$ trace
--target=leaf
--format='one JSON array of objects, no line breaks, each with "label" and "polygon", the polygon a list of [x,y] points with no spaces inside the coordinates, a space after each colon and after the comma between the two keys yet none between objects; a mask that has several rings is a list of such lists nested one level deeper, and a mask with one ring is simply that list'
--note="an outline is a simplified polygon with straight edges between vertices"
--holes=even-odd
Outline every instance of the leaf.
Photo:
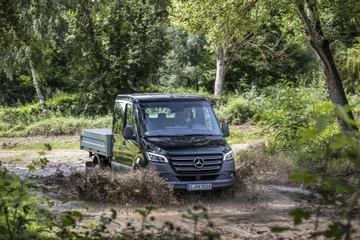
[{"label": "leaf", "polygon": [[317,119],[316,124],[315,123],[316,129],[318,134],[324,131],[330,124],[327,118],[323,117],[321,117]]},{"label": "leaf", "polygon": [[315,109],[315,113],[328,112],[334,111],[333,110],[334,108],[332,103],[331,102],[327,102],[327,103],[322,104]]},{"label": "leaf", "polygon": [[81,212],[77,211],[72,211],[72,214],[80,219],[84,218],[83,217],[83,214]]},{"label": "leaf", "polygon": [[141,209],[136,209],[135,212],[140,214],[141,216],[146,217],[146,211]]},{"label": "leaf", "polygon": [[61,220],[64,227],[69,226],[71,226],[73,223],[74,222],[73,219],[68,216],[64,214],[63,213],[60,217]]},{"label": "leaf", "polygon": [[31,173],[32,171],[32,173],[36,171],[36,170],[35,166],[31,165],[27,165],[26,167],[28,168]]},{"label": "leaf", "polygon": [[307,211],[305,211],[299,208],[294,208],[296,209],[292,209],[289,214],[291,216],[293,216],[294,220],[294,225],[297,225],[302,223],[302,219],[306,219],[307,220],[311,217],[311,213]]},{"label": "leaf", "polygon": [[318,174],[313,174],[307,172],[307,171],[304,171],[300,172],[289,175],[289,180],[297,181],[302,183],[306,185],[308,185],[315,182],[318,177]]},{"label": "leaf", "polygon": [[44,146],[45,150],[50,151],[52,150],[52,148],[51,144],[47,143],[44,143]]},{"label": "leaf", "polygon": [[271,227],[271,232],[275,233],[279,233],[290,230],[290,228],[288,227],[274,226],[275,227]]},{"label": "leaf", "polygon": [[22,185],[20,181],[13,181],[10,185],[11,189],[12,188],[18,189],[21,188]]},{"label": "leaf", "polygon": [[100,222],[104,225],[110,224],[112,221],[110,218],[101,216]]},{"label": "leaf", "polygon": [[326,186],[330,189],[339,193],[345,193],[343,192],[351,193],[355,193],[357,189],[346,181],[347,180],[342,179],[338,179],[326,178],[325,181]]},{"label": "leaf", "polygon": [[44,151],[40,151],[37,153],[41,156],[45,156],[46,154],[46,152]]},{"label": "leaf", "polygon": [[313,138],[317,135],[317,131],[313,128],[308,128],[310,129],[306,129],[300,132],[300,136],[308,138]]}]

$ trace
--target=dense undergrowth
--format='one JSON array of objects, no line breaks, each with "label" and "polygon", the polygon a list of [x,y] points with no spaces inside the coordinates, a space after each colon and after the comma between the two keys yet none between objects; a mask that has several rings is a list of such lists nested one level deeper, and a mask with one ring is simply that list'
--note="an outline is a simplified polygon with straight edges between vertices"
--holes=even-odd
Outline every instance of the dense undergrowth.
[{"label": "dense undergrowth", "polygon": [[[327,175],[347,171],[350,165],[338,159],[339,154],[330,147],[334,137],[339,132],[333,112],[333,108],[327,99],[327,91],[321,79],[312,83],[295,85],[286,82],[260,89],[254,86],[238,94],[233,94],[216,97],[203,91],[198,92],[194,90],[181,88],[172,90],[172,92],[180,92],[199,93],[205,95],[210,101],[220,122],[230,123],[232,132],[228,140],[231,144],[255,141],[259,138],[265,141],[267,154],[275,155],[286,154],[294,156],[293,161],[300,167],[316,172],[321,172]],[[111,127],[112,122],[111,109],[100,105],[96,106],[89,106],[78,96],[59,92],[46,102],[49,109],[49,116],[44,116],[39,103],[35,103],[12,108],[4,107],[0,108],[0,137],[50,136],[78,134],[81,128],[98,128]],[[322,122],[328,127],[314,138],[310,140],[304,140],[308,134],[305,130],[313,126],[318,118],[322,118]],[[352,94],[349,98],[356,119],[360,118],[360,107],[356,104],[360,99]],[[244,126],[257,126],[244,128],[239,125],[246,123]],[[165,93],[167,89],[156,89]]]},{"label": "dense undergrowth", "polygon": [[102,128],[111,127],[112,121],[111,113],[105,114],[100,114],[99,110],[102,106],[89,106],[82,102],[77,96],[64,93],[58,93],[53,98],[49,99],[46,103],[49,110],[49,115],[45,116],[39,103],[35,103],[12,108],[8,107],[0,107],[0,137],[14,137],[37,136],[73,135],[79,133],[81,128]]}]

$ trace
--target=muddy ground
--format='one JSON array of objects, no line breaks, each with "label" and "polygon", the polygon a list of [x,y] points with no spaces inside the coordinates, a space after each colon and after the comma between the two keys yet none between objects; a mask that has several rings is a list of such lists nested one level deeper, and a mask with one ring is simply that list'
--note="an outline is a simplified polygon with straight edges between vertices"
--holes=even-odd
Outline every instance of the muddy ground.
[{"label": "muddy ground", "polygon": [[[268,182],[262,180],[260,184],[255,183],[245,192],[237,192],[234,196],[223,198],[220,193],[217,198],[206,199],[201,198],[208,210],[210,219],[214,224],[211,230],[221,233],[221,239],[307,239],[314,230],[315,222],[316,201],[307,196],[308,192],[300,188],[274,185],[274,181]],[[110,213],[110,209],[115,209],[118,214],[116,221],[111,227],[113,231],[126,231],[126,224],[130,222],[139,229],[141,223],[141,216],[133,211],[138,208],[144,208],[145,205],[134,205],[130,203],[121,205],[116,203],[106,204],[96,202],[74,201],[62,205],[61,201],[65,196],[65,192],[47,192],[41,193],[55,200],[54,211],[61,211],[78,209],[79,203],[86,205],[88,210],[81,209],[85,215],[85,219],[96,220],[102,215]],[[66,177],[75,171],[85,171],[85,161],[88,161],[88,153],[80,150],[54,150],[47,153],[46,157],[49,161],[46,168],[30,174],[31,177],[41,178],[45,177],[50,178],[55,176],[60,170]],[[171,221],[175,225],[181,228],[185,235],[192,236],[194,232],[193,222],[182,217],[182,213],[193,204],[186,203],[177,205],[168,206],[164,204],[156,209],[151,215],[155,217],[154,225],[161,226],[167,221]],[[28,173],[26,166],[31,160],[38,158],[37,151],[23,150],[16,151],[8,150],[0,150],[0,161],[11,171],[22,176]],[[276,226],[293,227],[293,219],[288,214],[289,210],[297,207],[303,207],[314,213],[311,219],[290,231],[279,234],[271,233],[270,226]],[[323,229],[332,221],[342,216],[336,208],[327,208],[319,218],[319,229]],[[196,232],[198,234],[208,228],[205,221],[201,221]],[[360,223],[358,218],[353,224],[359,229]],[[183,193],[180,197],[185,198],[189,197],[189,193]],[[353,239],[360,239],[359,230]],[[242,145],[238,148],[246,148],[246,145]],[[19,142],[29,140],[20,139]]]}]

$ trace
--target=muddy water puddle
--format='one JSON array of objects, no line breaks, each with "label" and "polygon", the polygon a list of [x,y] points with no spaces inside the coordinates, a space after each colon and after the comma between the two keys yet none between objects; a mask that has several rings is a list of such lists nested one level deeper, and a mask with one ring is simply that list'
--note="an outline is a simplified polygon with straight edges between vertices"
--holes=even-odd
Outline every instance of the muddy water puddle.
[{"label": "muddy water puddle", "polygon": [[[298,227],[297,231],[293,231],[277,234],[271,232],[269,227],[278,226],[293,227],[293,220],[288,214],[289,210],[295,207],[305,207],[312,212],[317,208],[304,198],[294,200],[294,195],[299,194],[309,195],[313,193],[300,188],[277,185],[253,185],[248,192],[238,192],[229,198],[224,198],[220,195],[211,199],[200,197],[192,201],[186,201],[186,204],[180,204],[176,206],[160,206],[150,215],[156,218],[153,224],[161,227],[166,221],[170,221],[181,228],[190,236],[195,232],[193,222],[182,217],[184,211],[202,199],[208,210],[209,218],[214,224],[213,230],[221,233],[223,239],[307,239],[310,233],[314,230],[315,218],[313,217]],[[56,213],[71,210],[82,210],[86,220],[99,220],[101,216],[110,214],[110,209],[115,209],[118,214],[115,224],[110,227],[115,231],[126,231],[126,223],[130,222],[137,228],[141,226],[142,219],[134,210],[138,208],[144,208],[147,204],[135,205],[131,202],[124,204],[119,204],[115,202],[110,204],[104,204],[100,202],[72,201],[62,204],[65,194],[54,191],[45,193],[41,192],[37,194],[51,198],[56,202],[53,209]],[[40,178],[51,178],[60,172],[65,177],[77,171],[84,172],[85,168],[85,162],[89,160],[87,152],[79,150],[53,150],[44,156],[49,160],[47,167],[30,174],[31,177]],[[0,156],[3,165],[13,172],[23,177],[28,174],[27,164],[39,157],[36,151],[28,151],[24,150],[18,151],[2,150]],[[319,218],[320,229],[324,229],[329,222],[339,216],[330,214]],[[198,235],[202,231],[208,229],[206,221],[200,221],[197,231]],[[179,197],[190,198],[190,194],[185,194]],[[81,207],[85,205],[88,211]]]}]

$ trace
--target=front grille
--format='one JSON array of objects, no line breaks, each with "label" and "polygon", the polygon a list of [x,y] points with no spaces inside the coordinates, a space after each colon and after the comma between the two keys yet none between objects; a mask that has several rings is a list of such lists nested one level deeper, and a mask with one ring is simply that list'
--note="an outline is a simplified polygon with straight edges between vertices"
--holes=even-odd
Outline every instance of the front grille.
[{"label": "front grille", "polygon": [[[222,155],[220,154],[213,154],[209,155],[174,155],[170,157],[171,162],[174,169],[176,173],[209,173],[216,172],[220,171],[222,162]],[[199,157],[204,160],[204,165],[200,168],[196,168],[194,165],[194,159]]]}]

